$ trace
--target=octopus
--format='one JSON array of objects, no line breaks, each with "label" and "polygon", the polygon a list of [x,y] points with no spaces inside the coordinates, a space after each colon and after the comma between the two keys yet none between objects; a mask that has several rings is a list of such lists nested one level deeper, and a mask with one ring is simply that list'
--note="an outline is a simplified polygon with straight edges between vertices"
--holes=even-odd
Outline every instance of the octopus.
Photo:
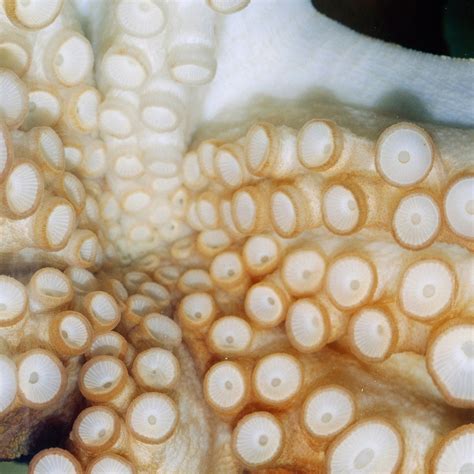
[{"label": "octopus", "polygon": [[0,5],[0,459],[7,460],[30,454],[29,474],[316,473],[473,473],[474,461],[474,62],[419,53],[361,35],[320,14],[305,0],[1,0]]}]

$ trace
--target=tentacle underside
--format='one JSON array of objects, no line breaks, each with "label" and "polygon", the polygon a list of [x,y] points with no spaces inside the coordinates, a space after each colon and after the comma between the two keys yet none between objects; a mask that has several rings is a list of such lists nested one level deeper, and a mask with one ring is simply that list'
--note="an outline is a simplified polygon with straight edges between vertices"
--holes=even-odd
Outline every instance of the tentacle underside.
[{"label": "tentacle underside", "polygon": [[[304,2],[266,2],[243,0],[84,0],[0,0],[0,459],[36,453],[29,466],[30,473],[297,473],[469,473],[474,465],[474,139],[472,105],[472,62],[442,59],[403,50],[358,35],[321,16]],[[397,85],[426,106],[402,109],[387,98]],[[345,76],[344,64],[359,64]]]}]

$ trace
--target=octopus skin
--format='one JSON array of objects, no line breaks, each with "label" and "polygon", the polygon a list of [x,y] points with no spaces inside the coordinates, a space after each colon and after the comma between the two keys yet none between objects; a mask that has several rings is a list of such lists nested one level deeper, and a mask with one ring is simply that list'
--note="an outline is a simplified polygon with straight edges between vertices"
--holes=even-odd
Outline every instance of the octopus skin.
[{"label": "octopus skin", "polygon": [[[28,472],[33,473],[332,473],[467,473],[474,466],[474,198],[472,61],[440,58],[403,49],[358,35],[322,16],[305,1],[264,2],[243,0],[2,0],[0,10],[0,459],[33,455]],[[62,439],[50,440],[44,435],[54,427]]]}]

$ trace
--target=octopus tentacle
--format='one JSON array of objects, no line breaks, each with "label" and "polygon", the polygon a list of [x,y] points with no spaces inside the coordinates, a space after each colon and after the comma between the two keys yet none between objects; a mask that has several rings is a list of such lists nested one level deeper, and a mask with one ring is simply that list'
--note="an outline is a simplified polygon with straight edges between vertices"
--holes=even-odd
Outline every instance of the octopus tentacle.
[{"label": "octopus tentacle", "polygon": [[[465,472],[472,467],[473,350],[473,173],[468,154],[474,139],[471,131],[391,118],[369,111],[394,82],[392,69],[380,70],[380,83],[361,92],[355,80],[338,97],[361,108],[317,104],[295,94],[328,82],[341,84],[333,62],[351,47],[363,70],[369,68],[364,50],[393,59],[394,48],[355,35],[302,5],[286,1],[279,7],[243,0],[216,1],[113,0],[96,4],[97,14],[86,26],[91,43],[78,22],[80,2],[53,0],[30,2],[5,0],[0,7],[0,23],[7,25],[0,39],[0,434],[0,457],[11,458],[36,450],[34,434],[62,418],[73,426],[65,447],[42,451],[31,460],[30,472],[207,472],[381,472]],[[455,102],[440,86],[435,94],[414,77],[408,88],[429,99],[430,118],[469,126],[472,119],[467,100]],[[318,26],[324,47],[305,65],[299,55],[289,55],[283,90],[271,49],[305,51],[314,38],[313,24]],[[415,66],[425,80],[440,61],[402,51],[399,84]],[[470,64],[453,62],[462,89],[473,74]],[[258,103],[270,75],[273,85],[270,104]],[[293,24],[281,24],[280,7],[293,14]],[[309,84],[294,71],[312,71],[320,65]],[[244,58],[236,54],[237,44],[249,45]]]}]

